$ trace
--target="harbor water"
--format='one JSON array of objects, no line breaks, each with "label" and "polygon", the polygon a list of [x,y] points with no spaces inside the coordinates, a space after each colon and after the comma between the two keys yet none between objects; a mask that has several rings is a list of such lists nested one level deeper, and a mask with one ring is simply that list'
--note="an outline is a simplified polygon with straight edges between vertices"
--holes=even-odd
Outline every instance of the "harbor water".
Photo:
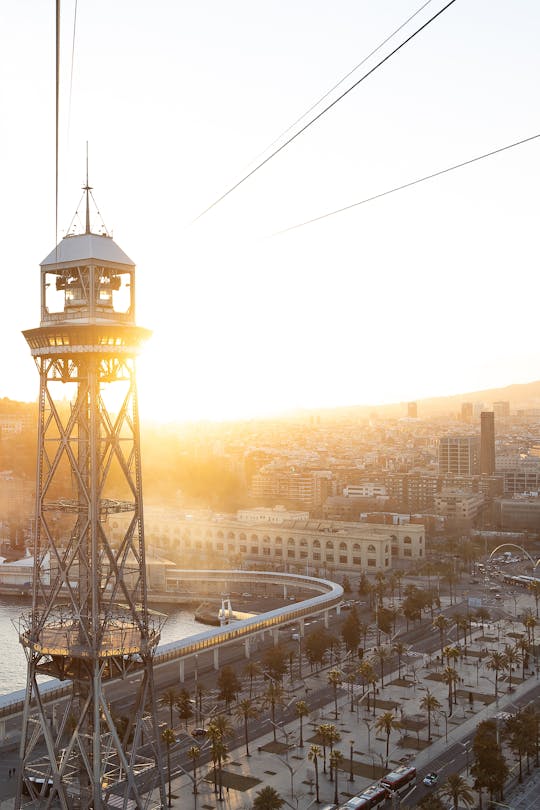
[{"label": "harbor water", "polygon": [[[26,688],[26,660],[23,649],[19,642],[18,635],[19,620],[21,615],[30,609],[30,600],[15,599],[0,595],[0,695]],[[194,619],[193,614],[185,610],[172,606],[160,607],[160,612],[166,613],[167,619],[162,630],[160,644],[175,641],[200,632],[202,628]]]}]

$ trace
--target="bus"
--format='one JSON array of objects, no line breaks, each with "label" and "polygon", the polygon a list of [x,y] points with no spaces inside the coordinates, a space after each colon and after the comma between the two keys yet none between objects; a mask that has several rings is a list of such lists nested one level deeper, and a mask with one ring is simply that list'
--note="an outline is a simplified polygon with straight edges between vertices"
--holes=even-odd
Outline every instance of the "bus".
[{"label": "bus", "polygon": [[399,791],[401,788],[414,785],[416,781],[416,768],[412,766],[407,766],[403,765],[389,773],[380,780],[380,784],[389,791],[392,792]]}]

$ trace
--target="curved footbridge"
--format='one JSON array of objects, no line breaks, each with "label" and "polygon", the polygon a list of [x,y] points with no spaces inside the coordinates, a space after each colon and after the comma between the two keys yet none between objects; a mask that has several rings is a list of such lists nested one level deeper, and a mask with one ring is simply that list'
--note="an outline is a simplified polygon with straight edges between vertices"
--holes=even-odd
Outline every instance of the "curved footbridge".
[{"label": "curved footbridge", "polygon": [[[249,585],[255,594],[268,589],[279,590],[284,599],[295,599],[289,595],[299,591],[312,591],[315,595],[254,616],[250,618],[232,622],[224,627],[210,628],[200,633],[158,647],[154,659],[154,668],[170,666],[172,662],[178,661],[180,682],[184,681],[186,674],[186,664],[196,677],[198,669],[208,665],[207,656],[211,656],[211,664],[216,671],[220,666],[220,650],[229,645],[243,643],[246,658],[249,658],[252,645],[269,633],[277,646],[280,627],[292,624],[296,625],[299,638],[303,637],[306,619],[322,615],[327,628],[332,609],[339,613],[343,595],[343,587],[331,581],[303,575],[255,571],[202,571],[173,569],[167,572],[167,595],[180,594],[181,584],[204,582],[206,589],[215,585],[214,595],[224,590],[230,590],[232,585],[240,590]],[[4,741],[8,733],[8,721],[17,717],[23,710],[25,692],[21,690],[0,697],[0,742]],[[71,685],[69,681],[62,682],[55,679],[41,688],[42,698],[53,707],[56,702],[64,699],[70,692]],[[120,678],[113,682],[120,685]]]}]

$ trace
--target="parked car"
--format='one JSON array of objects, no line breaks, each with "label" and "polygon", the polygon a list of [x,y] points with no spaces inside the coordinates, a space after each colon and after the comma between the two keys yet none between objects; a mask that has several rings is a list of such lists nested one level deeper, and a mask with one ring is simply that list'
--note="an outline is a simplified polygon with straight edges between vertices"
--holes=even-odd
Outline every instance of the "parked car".
[{"label": "parked car", "polygon": [[429,787],[435,785],[438,781],[438,774],[434,772],[430,772],[425,776],[423,780],[423,784]]},{"label": "parked car", "polygon": [[207,734],[207,730],[203,728],[195,728],[191,731],[191,735],[194,737],[205,737]]}]

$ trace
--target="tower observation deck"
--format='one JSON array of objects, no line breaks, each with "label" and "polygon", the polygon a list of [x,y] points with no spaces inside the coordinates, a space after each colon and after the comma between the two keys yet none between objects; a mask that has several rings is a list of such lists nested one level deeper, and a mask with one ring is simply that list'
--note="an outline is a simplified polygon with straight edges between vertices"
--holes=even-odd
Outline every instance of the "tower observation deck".
[{"label": "tower observation deck", "polygon": [[[66,236],[41,264],[41,321],[39,327],[24,332],[39,373],[38,447],[32,609],[21,617],[19,634],[28,665],[16,808],[24,806],[129,810],[165,806],[164,778],[160,763],[156,700],[153,682],[153,656],[160,637],[161,619],[147,609],[140,446],[135,369],[135,359],[150,332],[135,323],[135,265],[110,237],[90,232],[87,215],[86,233]],[[106,698],[106,682],[136,670],[142,672],[135,708],[129,717],[115,717]],[[48,717],[37,680],[43,674],[71,681],[70,697],[59,716]],[[112,542],[110,530],[118,512],[131,514],[124,536]]]}]

